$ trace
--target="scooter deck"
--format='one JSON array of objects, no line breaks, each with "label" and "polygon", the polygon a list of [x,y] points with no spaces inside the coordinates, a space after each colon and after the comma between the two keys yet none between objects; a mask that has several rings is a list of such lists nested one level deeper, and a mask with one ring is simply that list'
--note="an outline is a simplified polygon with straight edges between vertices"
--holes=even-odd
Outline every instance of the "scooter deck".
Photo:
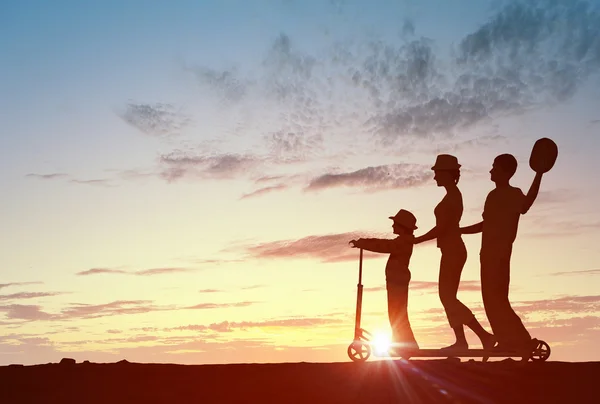
[{"label": "scooter deck", "polygon": [[379,357],[403,357],[407,358],[424,357],[437,357],[441,358],[462,357],[505,357],[503,358],[528,356],[522,352],[512,351],[487,350],[481,349],[422,349],[390,349],[389,351],[381,352],[374,350],[373,355]]}]

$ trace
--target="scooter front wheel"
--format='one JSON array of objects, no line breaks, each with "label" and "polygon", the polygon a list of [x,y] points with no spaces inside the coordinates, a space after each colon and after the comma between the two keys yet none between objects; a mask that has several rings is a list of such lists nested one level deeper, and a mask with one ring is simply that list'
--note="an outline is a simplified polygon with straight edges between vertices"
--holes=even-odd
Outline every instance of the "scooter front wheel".
[{"label": "scooter front wheel", "polygon": [[365,342],[358,340],[354,340],[349,346],[347,350],[348,355],[352,361],[357,362],[364,362],[370,357],[371,353],[371,348],[369,344]]}]

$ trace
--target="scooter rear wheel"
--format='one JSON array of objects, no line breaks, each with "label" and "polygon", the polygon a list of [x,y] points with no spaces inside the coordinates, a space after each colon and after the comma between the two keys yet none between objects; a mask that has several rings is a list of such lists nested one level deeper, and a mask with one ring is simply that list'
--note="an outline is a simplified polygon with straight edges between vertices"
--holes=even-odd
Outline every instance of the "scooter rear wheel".
[{"label": "scooter rear wheel", "polygon": [[370,357],[371,353],[371,348],[369,344],[359,340],[357,340],[352,342],[349,346],[347,350],[348,355],[352,361],[357,362],[364,362]]},{"label": "scooter rear wheel", "polygon": [[549,358],[551,351],[550,347],[545,341],[539,340],[538,344],[531,357],[532,361],[545,361]]}]

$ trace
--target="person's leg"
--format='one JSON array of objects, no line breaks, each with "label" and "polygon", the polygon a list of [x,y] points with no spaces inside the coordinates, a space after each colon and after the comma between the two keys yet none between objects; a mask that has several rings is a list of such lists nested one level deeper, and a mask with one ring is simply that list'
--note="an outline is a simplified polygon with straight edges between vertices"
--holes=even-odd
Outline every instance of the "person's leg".
[{"label": "person's leg", "polygon": [[521,320],[512,307],[509,300],[510,278],[510,254],[507,255],[498,260],[498,279],[496,280],[498,288],[493,290],[497,295],[495,298],[498,312],[497,319],[498,326],[501,327],[501,339],[498,338],[500,348],[513,349],[518,349],[530,347],[531,337]]},{"label": "person's leg", "polygon": [[509,299],[510,267],[510,249],[500,254],[495,254],[486,256],[482,255],[482,292],[485,310],[494,335],[498,342],[498,349],[516,349],[522,346],[530,344],[531,338],[521,321],[510,305]]},{"label": "person's leg", "polygon": [[419,348],[414,336],[409,319],[407,307],[408,299],[408,282],[404,283],[387,283],[388,311],[392,333],[392,342],[404,347],[415,348]]},{"label": "person's leg", "polygon": [[464,324],[470,324],[474,319],[472,312],[457,298],[457,294],[460,281],[461,273],[467,258],[467,250],[462,242],[451,247],[441,249],[442,255],[440,263],[439,286],[439,296],[443,306],[444,306],[449,323],[454,332],[456,339],[456,343],[446,348],[458,348],[467,349],[468,345],[464,331]]}]

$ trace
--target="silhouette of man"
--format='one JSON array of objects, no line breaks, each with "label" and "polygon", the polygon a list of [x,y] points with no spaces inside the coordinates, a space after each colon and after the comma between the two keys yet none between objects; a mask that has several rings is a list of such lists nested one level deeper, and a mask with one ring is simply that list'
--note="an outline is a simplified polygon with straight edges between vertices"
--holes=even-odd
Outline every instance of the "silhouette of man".
[{"label": "silhouette of man", "polygon": [[482,295],[485,310],[493,332],[498,342],[497,350],[530,351],[533,347],[534,342],[519,317],[512,308],[509,301],[510,263],[513,243],[516,238],[520,215],[527,213],[537,196],[543,173],[537,173],[526,196],[520,188],[514,187],[508,182],[517,170],[517,160],[510,154],[502,154],[495,158],[490,174],[490,178],[497,186],[487,195],[482,216],[484,220],[474,225],[461,228],[461,234],[473,234],[481,232],[482,236],[480,255]]}]

